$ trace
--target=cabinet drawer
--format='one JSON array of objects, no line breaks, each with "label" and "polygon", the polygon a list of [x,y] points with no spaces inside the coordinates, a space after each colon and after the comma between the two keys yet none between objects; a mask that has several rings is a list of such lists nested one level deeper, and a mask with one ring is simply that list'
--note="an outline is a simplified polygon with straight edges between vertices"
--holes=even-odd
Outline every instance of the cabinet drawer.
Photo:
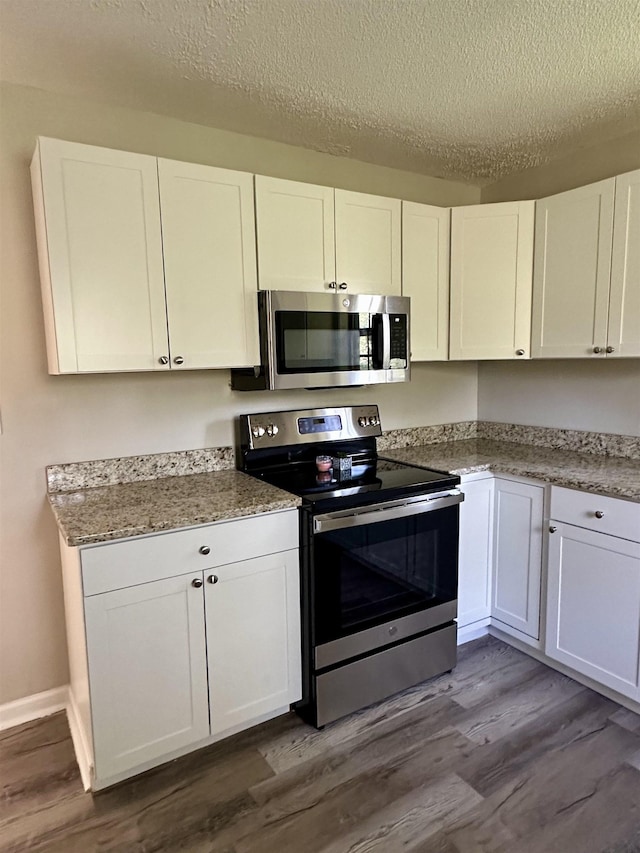
[{"label": "cabinet drawer", "polygon": [[[559,487],[551,487],[551,518],[595,531],[635,541],[640,541],[640,503],[592,494]],[[595,513],[603,513],[601,517]]]},{"label": "cabinet drawer", "polygon": [[[217,523],[200,527],[135,538],[129,540],[86,547],[81,549],[82,574],[84,595],[87,596],[192,572],[198,572],[223,565],[296,548],[298,547],[298,512],[292,510]],[[200,548],[210,549],[208,553],[202,554]]]}]

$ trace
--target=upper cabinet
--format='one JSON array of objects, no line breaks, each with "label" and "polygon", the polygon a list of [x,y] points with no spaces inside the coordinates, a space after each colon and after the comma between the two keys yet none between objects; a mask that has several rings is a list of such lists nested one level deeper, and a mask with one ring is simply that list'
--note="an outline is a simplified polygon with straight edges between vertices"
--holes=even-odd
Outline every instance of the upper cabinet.
[{"label": "upper cabinet", "polygon": [[450,209],[403,201],[402,206],[402,295],[411,297],[411,357],[413,361],[447,360],[448,356],[449,314],[449,262],[450,240]]},{"label": "upper cabinet", "polygon": [[228,367],[256,364],[259,360],[257,333],[257,293],[254,221],[253,176],[248,173],[161,159],[158,163],[167,309],[172,365],[184,368]]},{"label": "upper cabinet", "polygon": [[559,194],[537,202],[532,344],[534,356],[555,358],[621,356],[640,356],[640,170]]},{"label": "upper cabinet", "polygon": [[259,288],[265,289],[319,292],[341,290],[353,293],[401,294],[401,204],[398,200],[256,175],[255,179]]},{"label": "upper cabinet", "polygon": [[636,171],[618,176],[616,182],[610,299],[607,344],[607,354],[611,356],[640,356],[640,169]]},{"label": "upper cabinet", "polygon": [[49,373],[167,369],[169,359],[163,273],[163,263],[156,158],[147,156],[40,137],[31,166],[39,260],[45,315]]},{"label": "upper cabinet", "polygon": [[253,196],[251,175],[161,160],[159,186],[157,158],[45,138],[40,138],[32,163],[32,177],[50,373],[130,371],[204,367],[249,366],[257,361],[257,334]]},{"label": "upper cabinet", "polygon": [[534,201],[522,201],[453,208],[451,218],[451,232],[450,359],[506,359],[530,356],[530,334],[534,221]]}]

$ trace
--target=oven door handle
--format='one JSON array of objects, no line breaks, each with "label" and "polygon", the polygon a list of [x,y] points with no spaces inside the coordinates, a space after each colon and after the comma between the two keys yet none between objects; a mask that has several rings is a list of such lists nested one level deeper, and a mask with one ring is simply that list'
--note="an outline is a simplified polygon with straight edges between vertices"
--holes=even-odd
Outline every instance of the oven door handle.
[{"label": "oven door handle", "polygon": [[328,513],[316,516],[313,520],[314,535],[339,529],[372,524],[398,519],[441,509],[459,504],[464,500],[464,494],[455,488],[454,490],[406,500],[392,501],[362,508]]}]

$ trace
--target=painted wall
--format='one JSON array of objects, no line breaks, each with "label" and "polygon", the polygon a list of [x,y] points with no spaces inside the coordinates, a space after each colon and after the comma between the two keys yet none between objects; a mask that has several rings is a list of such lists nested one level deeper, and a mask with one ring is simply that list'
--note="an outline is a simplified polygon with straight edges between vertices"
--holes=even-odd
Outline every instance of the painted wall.
[{"label": "painted wall", "polygon": [[5,85],[1,91],[0,161],[0,407],[4,431],[0,439],[0,704],[67,683],[64,618],[56,525],[45,501],[45,465],[52,463],[231,444],[233,416],[241,412],[348,402],[378,402],[386,428],[472,419],[477,416],[477,366],[473,363],[417,365],[411,385],[348,391],[246,395],[230,391],[228,371],[53,377],[47,374],[28,166],[38,134],[83,142],[444,205],[479,202],[479,190],[470,187],[147,114],[53,95],[34,89]]},{"label": "painted wall", "polygon": [[[487,362],[479,364],[479,412],[482,419],[535,425],[582,429],[640,436],[640,359],[586,360],[554,360],[523,363]],[[542,197],[640,168],[640,132],[610,140],[606,145],[584,149],[576,154],[507,178],[482,190],[482,203]]]},{"label": "painted wall", "polygon": [[640,359],[627,359],[565,360],[518,362],[479,362],[478,380],[479,390],[479,418],[483,420],[640,436]]}]

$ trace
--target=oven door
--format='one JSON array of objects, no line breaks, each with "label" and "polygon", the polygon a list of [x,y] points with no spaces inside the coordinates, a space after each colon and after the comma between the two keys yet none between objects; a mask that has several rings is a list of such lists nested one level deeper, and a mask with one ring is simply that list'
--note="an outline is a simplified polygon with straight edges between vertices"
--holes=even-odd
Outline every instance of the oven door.
[{"label": "oven door", "polygon": [[316,516],[313,521],[312,568],[312,630],[316,670],[353,658],[451,622],[457,614],[457,599],[459,504],[464,498],[458,489],[445,492]]},{"label": "oven door", "polygon": [[266,356],[270,388],[286,388],[358,385],[409,380],[408,338],[409,302],[408,298],[361,295],[334,295],[268,291],[261,295],[260,308],[266,314],[263,326],[268,335]]}]

